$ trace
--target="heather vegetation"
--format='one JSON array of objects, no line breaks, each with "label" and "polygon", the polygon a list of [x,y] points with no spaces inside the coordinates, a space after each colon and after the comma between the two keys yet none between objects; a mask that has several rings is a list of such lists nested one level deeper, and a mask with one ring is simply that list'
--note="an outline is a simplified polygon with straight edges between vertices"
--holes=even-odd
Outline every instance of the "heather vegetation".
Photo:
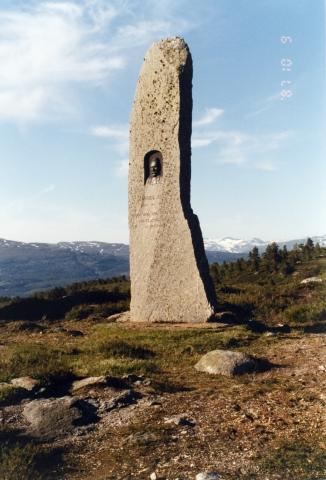
[{"label": "heather vegetation", "polygon": [[[263,479],[310,480],[320,478],[324,471],[323,446],[318,433],[321,427],[320,404],[323,370],[319,370],[320,357],[326,322],[326,249],[309,241],[289,251],[272,243],[262,255],[254,248],[248,258],[210,267],[220,304],[215,323],[195,328],[173,327],[168,325],[146,326],[115,323],[109,316],[129,309],[130,283],[126,277],[78,283],[62,288],[57,288],[25,298],[2,299],[0,303],[1,352],[0,363],[0,382],[4,382],[0,392],[0,408],[16,409],[27,399],[68,395],[73,381],[91,376],[105,375],[115,379],[144,378],[147,390],[139,393],[161,402],[161,407],[139,407],[135,419],[120,426],[110,426],[80,439],[76,448],[68,442],[63,459],[56,443],[52,445],[36,442],[10,426],[1,428],[0,477],[8,480],[58,478],[58,471],[62,472],[62,478],[76,479],[131,478],[148,478],[160,458],[168,465],[170,458],[179,457],[172,470],[162,466],[162,478],[174,478],[171,473],[181,476],[205,467],[202,453],[208,444],[221,466],[224,479],[259,480]],[[193,367],[202,355],[217,348],[240,351],[269,359],[276,367],[269,373],[231,378],[197,373]],[[164,423],[165,416],[186,412],[198,422],[198,434],[185,429],[181,435],[177,428]],[[29,375],[38,381],[38,397],[10,383],[12,379]],[[149,473],[142,474],[144,458],[148,463]],[[79,451],[88,448],[84,461],[79,455]],[[237,452],[235,462],[239,469],[233,467],[232,452]],[[94,460],[95,470],[89,470],[90,457]]]},{"label": "heather vegetation", "polygon": [[215,264],[211,266],[211,273],[217,288],[217,293],[222,309],[229,309],[237,314],[238,318],[244,321],[255,320],[271,326],[280,323],[286,323],[293,327],[302,328],[311,326],[321,327],[326,320],[325,283],[326,277],[326,249],[314,244],[309,238],[305,244],[299,245],[289,252],[285,247],[280,249],[276,243],[270,244],[261,256],[256,247],[251,251],[247,260],[243,259],[221,265]]}]

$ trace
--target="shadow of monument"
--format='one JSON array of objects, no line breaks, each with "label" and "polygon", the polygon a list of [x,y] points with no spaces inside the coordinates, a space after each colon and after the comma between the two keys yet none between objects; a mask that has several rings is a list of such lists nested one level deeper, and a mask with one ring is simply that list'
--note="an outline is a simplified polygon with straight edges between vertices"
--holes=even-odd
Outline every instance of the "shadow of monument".
[{"label": "shadow of monument", "polygon": [[187,221],[191,234],[195,258],[198,270],[203,283],[207,298],[214,311],[217,307],[216,295],[213,282],[209,272],[209,266],[205,252],[203,239],[198,218],[193,212],[191,207],[190,198],[191,166],[191,144],[192,122],[192,109],[193,105],[192,98],[192,82],[193,68],[191,55],[189,51],[182,73],[179,78],[180,104],[179,131],[178,135],[180,152],[180,175],[179,179],[180,185],[180,199],[184,215]]}]

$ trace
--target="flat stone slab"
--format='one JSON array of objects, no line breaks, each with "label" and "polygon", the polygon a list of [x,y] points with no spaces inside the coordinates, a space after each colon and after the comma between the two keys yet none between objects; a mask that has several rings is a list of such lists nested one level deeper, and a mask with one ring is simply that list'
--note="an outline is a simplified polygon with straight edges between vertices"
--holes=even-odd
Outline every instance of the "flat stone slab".
[{"label": "flat stone slab", "polygon": [[86,388],[97,387],[102,387],[107,385],[107,377],[103,376],[99,376],[95,377],[89,377],[79,380],[75,381],[72,383],[71,392],[74,393],[78,391]]},{"label": "flat stone slab", "polygon": [[251,356],[241,352],[224,350],[217,349],[206,354],[199,360],[195,366],[196,371],[205,372],[211,374],[219,374],[227,376],[232,376],[257,371],[261,371],[266,368],[268,362]]}]

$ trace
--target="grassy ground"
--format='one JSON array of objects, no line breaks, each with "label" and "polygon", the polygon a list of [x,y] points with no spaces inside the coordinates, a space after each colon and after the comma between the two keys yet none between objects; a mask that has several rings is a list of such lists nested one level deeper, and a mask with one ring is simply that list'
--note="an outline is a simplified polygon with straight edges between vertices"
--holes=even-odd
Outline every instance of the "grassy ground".
[{"label": "grassy ground", "polygon": [[[325,406],[325,333],[326,310],[325,287],[321,283],[300,284],[302,279],[314,275],[325,278],[325,257],[300,263],[291,276],[256,274],[248,272],[234,273],[219,284],[217,291],[222,311],[231,311],[237,323],[192,325],[143,325],[107,323],[106,314],[126,308],[127,301],[117,295],[116,302],[75,305],[65,313],[65,318],[50,319],[2,321],[0,352],[0,383],[18,376],[29,375],[39,379],[43,386],[85,376],[141,374],[150,380],[146,391],[158,402],[124,410],[97,428],[95,432],[62,445],[40,444],[11,430],[9,425],[1,424],[2,451],[0,455],[2,478],[6,480],[48,478],[72,480],[146,479],[154,470],[161,479],[195,478],[195,474],[203,470],[216,470],[227,480],[268,480],[279,479],[316,480],[325,476],[325,421],[323,413]],[[247,352],[265,357],[279,367],[263,373],[230,378],[195,372],[193,366],[201,355],[218,347]],[[195,420],[195,427],[189,428],[165,423],[165,418],[177,414],[185,414]],[[100,286],[106,291],[128,293],[128,281],[118,281]],[[19,396],[17,389],[11,387],[1,391],[0,405],[7,405]],[[250,318],[267,327],[269,331],[259,333],[247,325]],[[76,286],[75,291],[56,293],[58,297],[79,293]],[[291,325],[291,331],[283,330],[278,324]],[[93,292],[100,288],[93,284]],[[76,330],[84,335],[75,336]],[[86,309],[87,315],[79,314]]]}]

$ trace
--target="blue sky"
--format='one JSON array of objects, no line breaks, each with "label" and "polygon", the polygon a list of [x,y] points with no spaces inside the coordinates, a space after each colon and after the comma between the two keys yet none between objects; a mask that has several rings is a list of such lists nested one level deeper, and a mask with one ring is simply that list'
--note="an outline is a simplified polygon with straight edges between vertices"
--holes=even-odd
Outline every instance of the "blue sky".
[{"label": "blue sky", "polygon": [[199,217],[204,237],[217,238],[228,236],[239,238],[259,237],[266,240],[283,240],[326,233],[325,99],[325,3],[321,0],[161,0],[135,0],[25,1],[0,0],[0,237],[24,241],[99,240],[111,242],[128,242],[127,202],[128,122],[139,71],[146,51],[153,42],[169,36],[182,35],[190,47],[194,65],[193,94],[192,177],[192,207]]}]

